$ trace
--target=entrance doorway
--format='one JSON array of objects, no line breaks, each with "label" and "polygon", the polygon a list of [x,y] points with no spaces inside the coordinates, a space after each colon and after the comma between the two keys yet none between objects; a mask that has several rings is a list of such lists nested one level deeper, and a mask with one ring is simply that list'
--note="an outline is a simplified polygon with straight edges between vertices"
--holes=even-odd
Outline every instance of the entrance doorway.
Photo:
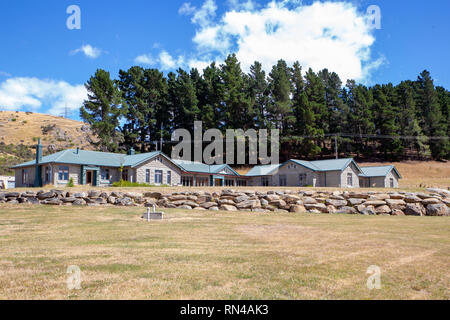
[{"label": "entrance doorway", "polygon": [[215,179],[214,184],[216,186],[223,186],[223,179]]},{"label": "entrance doorway", "polygon": [[88,185],[92,185],[93,181],[93,171],[86,171],[86,184]]}]

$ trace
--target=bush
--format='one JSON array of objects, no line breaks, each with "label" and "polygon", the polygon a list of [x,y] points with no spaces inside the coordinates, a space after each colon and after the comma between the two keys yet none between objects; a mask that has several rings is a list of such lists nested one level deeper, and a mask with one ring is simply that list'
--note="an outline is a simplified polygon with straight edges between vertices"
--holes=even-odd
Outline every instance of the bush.
[{"label": "bush", "polygon": [[67,182],[67,187],[74,187],[74,183],[73,178],[70,178],[68,184]]},{"label": "bush", "polygon": [[[154,185],[145,183],[131,182],[123,180],[121,180],[117,182],[113,182],[112,186],[115,187],[157,187]],[[167,185],[161,185],[161,187],[165,187]]]}]

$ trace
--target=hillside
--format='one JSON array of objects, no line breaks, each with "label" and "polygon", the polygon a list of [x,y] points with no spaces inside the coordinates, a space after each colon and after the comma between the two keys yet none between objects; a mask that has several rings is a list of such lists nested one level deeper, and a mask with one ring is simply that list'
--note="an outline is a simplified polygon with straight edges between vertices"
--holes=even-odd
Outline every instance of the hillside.
[{"label": "hillside", "polygon": [[78,147],[88,150],[92,148],[91,142],[94,137],[89,126],[79,121],[64,118],[45,114],[34,113],[28,112],[0,111],[0,174],[11,174],[10,170],[6,169],[11,165],[32,159],[34,155],[34,147],[40,137],[43,145],[44,155],[69,148]]}]

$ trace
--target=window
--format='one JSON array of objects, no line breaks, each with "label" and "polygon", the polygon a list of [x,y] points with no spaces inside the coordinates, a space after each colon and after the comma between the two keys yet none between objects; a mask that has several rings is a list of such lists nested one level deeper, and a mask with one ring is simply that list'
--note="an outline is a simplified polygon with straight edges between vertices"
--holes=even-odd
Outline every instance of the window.
[{"label": "window", "polygon": [[353,186],[353,175],[352,173],[348,173],[347,176],[347,185],[349,186]]},{"label": "window", "polygon": [[162,179],[163,171],[161,170],[155,170],[155,174],[154,179],[155,184],[162,184]]},{"label": "window", "polygon": [[51,175],[51,169],[48,165],[46,168],[45,166],[45,173],[44,175],[45,183],[48,183],[52,181],[51,177],[52,173]]},{"label": "window", "polygon": [[23,169],[22,172],[22,184],[28,184],[29,180],[29,173],[28,169]]},{"label": "window", "polygon": [[196,177],[195,181],[195,185],[198,186],[209,186],[209,177]]},{"label": "window", "polygon": [[299,185],[301,186],[305,186],[307,183],[307,175],[306,173],[303,173],[299,174]]},{"label": "window", "polygon": [[287,180],[286,175],[280,175],[279,178],[279,185],[282,186],[286,186],[287,184]]},{"label": "window", "polygon": [[58,176],[58,180],[63,181],[68,181],[69,179],[69,167],[67,166],[61,166],[59,167]]},{"label": "window", "polygon": [[234,186],[234,180],[229,179],[225,179],[225,186]]},{"label": "window", "polygon": [[265,187],[269,186],[269,177],[261,177],[261,185]]},{"label": "window", "polygon": [[390,188],[394,188],[394,179],[392,178],[390,178]]},{"label": "window", "polygon": [[171,185],[171,171],[167,171],[167,184],[170,185]]},{"label": "window", "polygon": [[150,183],[150,173],[151,175],[150,169],[146,169],[146,177],[145,179],[146,183]]},{"label": "window", "polygon": [[237,186],[247,186],[247,181],[245,180],[237,180]]},{"label": "window", "polygon": [[182,185],[185,186],[193,186],[193,177],[191,176],[183,176],[182,179]]},{"label": "window", "polygon": [[109,169],[101,169],[101,180],[110,180]]}]

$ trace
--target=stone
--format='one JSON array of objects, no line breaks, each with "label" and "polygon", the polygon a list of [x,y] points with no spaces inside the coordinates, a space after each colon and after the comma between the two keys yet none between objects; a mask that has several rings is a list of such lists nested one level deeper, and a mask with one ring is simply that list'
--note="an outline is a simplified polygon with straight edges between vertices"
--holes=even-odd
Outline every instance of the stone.
[{"label": "stone", "polygon": [[406,206],[406,202],[400,199],[386,199],[386,203],[388,204],[391,209],[396,209],[403,210]]},{"label": "stone", "polygon": [[64,203],[72,203],[77,199],[74,197],[65,197],[67,198],[63,198],[60,200]]},{"label": "stone", "polygon": [[439,199],[435,198],[427,198],[422,200],[422,204],[425,206],[431,204],[438,204],[442,202]]},{"label": "stone", "polygon": [[142,195],[146,198],[150,198],[159,199],[162,197],[162,193],[160,192],[146,192]]},{"label": "stone", "polygon": [[401,210],[397,209],[393,209],[391,215],[396,216],[403,216],[406,214]]},{"label": "stone", "polygon": [[217,203],[215,202],[206,202],[201,204],[200,205],[200,206],[206,209],[208,209],[212,207],[217,206]]},{"label": "stone", "polygon": [[236,203],[232,200],[228,199],[222,199],[218,200],[218,203],[222,205],[230,205],[234,206],[235,204]]},{"label": "stone", "polygon": [[264,207],[269,205],[269,201],[268,201],[265,199],[261,199],[260,201],[262,206]]},{"label": "stone", "polygon": [[319,214],[322,212],[319,210],[315,209],[311,209],[307,211],[310,213],[317,214]]},{"label": "stone", "polygon": [[215,206],[211,207],[207,210],[214,211],[219,211],[219,207]]},{"label": "stone", "polygon": [[197,202],[191,201],[187,200],[189,201],[184,201],[183,205],[189,206],[193,208],[197,207],[200,205],[196,203]]},{"label": "stone", "polygon": [[61,205],[62,203],[62,201],[56,198],[50,198],[52,199],[48,199],[41,201],[41,204],[48,205]]},{"label": "stone", "polygon": [[192,207],[187,205],[184,205],[177,207],[179,209],[192,210]]},{"label": "stone", "polygon": [[366,207],[360,211],[361,214],[366,215],[376,215],[375,207],[373,206],[368,206]]},{"label": "stone", "polygon": [[295,213],[303,213],[307,212],[306,208],[302,205],[295,204],[291,205],[289,211]]},{"label": "stone", "polygon": [[384,201],[380,200],[369,200],[365,202],[364,201],[364,205],[369,206],[380,206],[388,204]]},{"label": "stone", "polygon": [[116,204],[117,198],[112,196],[110,196],[107,198],[107,202],[110,204]]},{"label": "stone", "polygon": [[226,204],[222,204],[224,205],[221,205],[219,209],[223,211],[237,211],[237,208],[235,206]]},{"label": "stone", "polygon": [[10,204],[19,204],[19,201],[14,199],[8,201],[5,203]]},{"label": "stone", "polygon": [[351,205],[355,206],[360,204],[364,202],[362,201],[365,201],[365,199],[351,198],[350,199],[349,197],[348,202],[350,202]]},{"label": "stone", "polygon": [[51,192],[38,193],[37,196],[39,200],[44,200],[46,199],[53,198],[57,195],[54,192],[50,191]]},{"label": "stone", "polygon": [[448,190],[436,188],[428,188],[425,190],[432,193],[436,193],[439,194],[444,197],[449,197],[450,199],[450,191]]},{"label": "stone", "polygon": [[304,204],[304,207],[309,210],[317,210],[323,213],[328,213],[328,209],[325,204],[321,203],[316,203],[318,204]]},{"label": "stone", "polygon": [[337,211],[336,207],[335,207],[332,205],[327,205],[327,212],[331,214],[337,213],[335,212]]},{"label": "stone", "polygon": [[391,209],[388,205],[383,205],[381,206],[377,206],[375,210],[377,214],[387,214],[391,213],[392,210]]},{"label": "stone", "polygon": [[358,193],[352,192],[348,195],[352,198],[358,198],[367,199],[369,198],[369,194],[363,193]]},{"label": "stone", "polygon": [[389,194],[385,194],[381,193],[382,194],[374,194],[370,195],[368,199],[371,200],[385,200],[390,198],[390,195]]},{"label": "stone", "polygon": [[75,200],[72,204],[72,205],[77,206],[87,205],[86,204],[86,203],[84,199],[79,198]]},{"label": "stone", "polygon": [[100,197],[100,196],[102,192],[98,190],[90,190],[88,193],[88,197],[91,198],[96,198]]},{"label": "stone", "polygon": [[123,197],[125,198],[121,198],[117,200],[116,204],[120,206],[134,206],[134,203],[132,199],[128,197]]},{"label": "stone", "polygon": [[143,198],[143,195],[141,193],[133,192],[126,192],[124,195],[124,196],[132,199]]},{"label": "stone", "polygon": [[292,204],[296,203],[296,202],[301,200],[302,199],[298,196],[289,194],[289,195],[286,196],[282,199],[288,204]]},{"label": "stone", "polygon": [[7,192],[5,195],[6,198],[16,198],[20,197],[20,193],[18,192]]},{"label": "stone", "polygon": [[284,200],[280,199],[278,200],[274,200],[269,202],[270,205],[277,207],[282,207],[286,206],[286,202]]},{"label": "stone", "polygon": [[422,216],[425,214],[425,209],[421,203],[408,203],[403,211],[404,211],[405,215]]},{"label": "stone", "polygon": [[395,194],[390,194],[390,199],[403,199],[407,196],[397,193],[393,193]]},{"label": "stone", "polygon": [[331,205],[337,208],[342,207],[347,205],[347,200],[328,199],[324,202],[328,205]]},{"label": "stone", "polygon": [[352,207],[348,206],[344,206],[342,207],[337,209],[334,213],[339,214],[356,214],[358,213],[356,209]]},{"label": "stone", "polygon": [[72,197],[73,196],[75,198],[86,198],[87,196],[87,194],[83,192],[76,192],[78,193],[73,193]]},{"label": "stone", "polygon": [[437,203],[439,204],[428,204],[426,207],[426,215],[431,216],[449,216],[450,214],[450,209],[446,204],[442,203]]},{"label": "stone", "polygon": [[317,203],[316,199],[315,199],[311,197],[305,197],[301,200],[303,200],[303,203],[304,205],[309,204],[315,204]]},{"label": "stone", "polygon": [[243,202],[248,200],[250,198],[246,195],[240,195],[242,196],[235,197],[235,200],[233,200],[237,203]]},{"label": "stone", "polygon": [[184,195],[171,195],[173,196],[169,196],[168,199],[168,200],[173,201],[183,200],[187,200],[187,197]]},{"label": "stone", "polygon": [[248,200],[236,204],[236,207],[239,209],[249,209],[260,208],[261,206],[261,204],[259,200]]},{"label": "stone", "polygon": [[422,201],[422,199],[414,195],[409,195],[405,197],[404,200],[407,203],[418,203]]},{"label": "stone", "polygon": [[275,194],[267,194],[269,195],[265,196],[265,199],[269,201],[269,202],[272,201],[279,200],[280,198],[280,196]]}]

